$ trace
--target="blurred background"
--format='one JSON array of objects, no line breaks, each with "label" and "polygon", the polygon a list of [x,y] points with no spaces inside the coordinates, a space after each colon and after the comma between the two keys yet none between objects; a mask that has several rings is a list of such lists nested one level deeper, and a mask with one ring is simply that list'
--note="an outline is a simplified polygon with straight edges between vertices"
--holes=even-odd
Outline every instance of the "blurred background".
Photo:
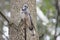
[{"label": "blurred background", "polygon": [[[60,18],[59,12],[60,14],[59,9],[60,4],[59,6],[60,2],[59,1],[53,0],[36,0],[36,4],[37,18],[37,27],[39,36],[39,40],[60,40],[60,19],[59,16]],[[9,38],[9,28],[8,23],[0,14],[0,37],[3,37],[4,40],[9,40],[6,38]],[[11,16],[10,7],[10,0],[0,0],[0,10],[3,14],[4,12],[5,17],[6,16],[9,20]],[[2,40],[2,39],[1,38],[1,40]]]},{"label": "blurred background", "polygon": [[9,30],[8,26],[9,28],[8,23],[1,14],[1,11],[6,17],[6,18],[10,19],[11,15],[10,14],[10,0],[0,0],[0,40],[8,40],[9,36]]},{"label": "blurred background", "polygon": [[59,9],[60,5],[58,4],[60,4],[59,0],[36,0],[36,4],[37,14],[37,24],[38,28],[39,38],[41,40],[60,40],[60,18],[58,17],[60,17],[59,13],[60,15],[60,10]]}]

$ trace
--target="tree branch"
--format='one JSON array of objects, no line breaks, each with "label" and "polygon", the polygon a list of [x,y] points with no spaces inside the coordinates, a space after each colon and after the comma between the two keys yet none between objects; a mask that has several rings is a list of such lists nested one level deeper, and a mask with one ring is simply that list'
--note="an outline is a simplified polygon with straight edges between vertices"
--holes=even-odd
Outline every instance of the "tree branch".
[{"label": "tree branch", "polygon": [[1,11],[0,12],[1,16],[9,23],[9,21]]},{"label": "tree branch", "polygon": [[[17,30],[18,30],[17,27],[19,26],[17,26],[13,23],[11,23],[1,11],[0,10],[0,15],[7,21],[9,26],[15,25],[13,28]],[[15,28],[15,26],[16,26],[16,27]]]}]

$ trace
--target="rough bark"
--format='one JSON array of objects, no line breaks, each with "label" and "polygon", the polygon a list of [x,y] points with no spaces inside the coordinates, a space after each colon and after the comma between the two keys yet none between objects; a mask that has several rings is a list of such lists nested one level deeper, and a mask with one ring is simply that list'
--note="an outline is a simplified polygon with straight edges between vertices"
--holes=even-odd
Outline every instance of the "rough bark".
[{"label": "rough bark", "polygon": [[[9,33],[10,34],[10,39],[9,40],[25,40],[25,37],[26,37],[26,40],[38,40],[39,37],[38,38],[37,27],[36,27],[36,0],[13,0],[13,1],[11,0],[11,5],[10,6],[11,6],[11,22],[13,22],[15,25],[12,25],[10,26],[10,31],[9,31],[10,33]],[[28,4],[28,7],[29,7],[30,13],[32,18],[32,22],[33,22],[35,28],[33,31],[31,31],[28,29],[28,26],[26,25],[26,34],[27,36],[25,36],[25,30],[24,31],[25,23],[24,22],[20,22],[21,19],[20,19],[20,12],[24,4]],[[34,36],[32,35],[35,30],[36,33],[34,34]],[[16,27],[17,29],[13,28]],[[15,26],[15,25],[17,25]],[[19,24],[20,24],[20,25]],[[19,25],[19,26],[18,26]]]}]

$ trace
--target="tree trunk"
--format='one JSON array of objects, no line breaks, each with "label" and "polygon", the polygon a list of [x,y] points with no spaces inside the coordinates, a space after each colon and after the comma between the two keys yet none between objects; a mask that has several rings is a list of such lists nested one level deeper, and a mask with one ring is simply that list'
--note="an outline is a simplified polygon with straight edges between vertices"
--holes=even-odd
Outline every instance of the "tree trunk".
[{"label": "tree trunk", "polygon": [[[38,37],[38,33],[37,33],[37,27],[36,27],[36,0],[13,0],[13,1],[11,0],[11,22],[13,22],[15,24],[10,26],[10,31],[9,31],[10,33],[9,34],[10,34],[10,39],[9,40],[38,40],[40,38]],[[32,18],[32,21],[34,26],[34,30],[33,31],[31,31],[28,29],[28,26],[24,24],[24,22],[21,22],[20,14],[21,14],[20,12],[24,4],[27,4]],[[26,30],[24,30],[25,25],[26,26]],[[36,33],[34,35],[31,34]],[[22,23],[23,25],[21,25]],[[29,23],[28,24],[29,24]],[[20,25],[19,24],[20,24]],[[19,25],[19,26],[18,25]]]}]

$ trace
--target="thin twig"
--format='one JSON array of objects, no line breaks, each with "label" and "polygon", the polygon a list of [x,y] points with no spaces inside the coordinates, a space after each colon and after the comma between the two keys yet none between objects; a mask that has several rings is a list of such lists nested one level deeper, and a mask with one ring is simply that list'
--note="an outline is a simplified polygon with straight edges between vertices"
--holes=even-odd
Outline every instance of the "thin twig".
[{"label": "thin twig", "polygon": [[14,26],[17,26],[13,28],[17,30],[19,29],[15,28],[18,27],[18,26],[13,23],[10,23],[10,22],[2,12],[0,10],[0,15],[7,21],[9,26],[16,25]]},{"label": "thin twig", "polygon": [[9,23],[9,21],[4,14],[0,11],[1,16]]}]

